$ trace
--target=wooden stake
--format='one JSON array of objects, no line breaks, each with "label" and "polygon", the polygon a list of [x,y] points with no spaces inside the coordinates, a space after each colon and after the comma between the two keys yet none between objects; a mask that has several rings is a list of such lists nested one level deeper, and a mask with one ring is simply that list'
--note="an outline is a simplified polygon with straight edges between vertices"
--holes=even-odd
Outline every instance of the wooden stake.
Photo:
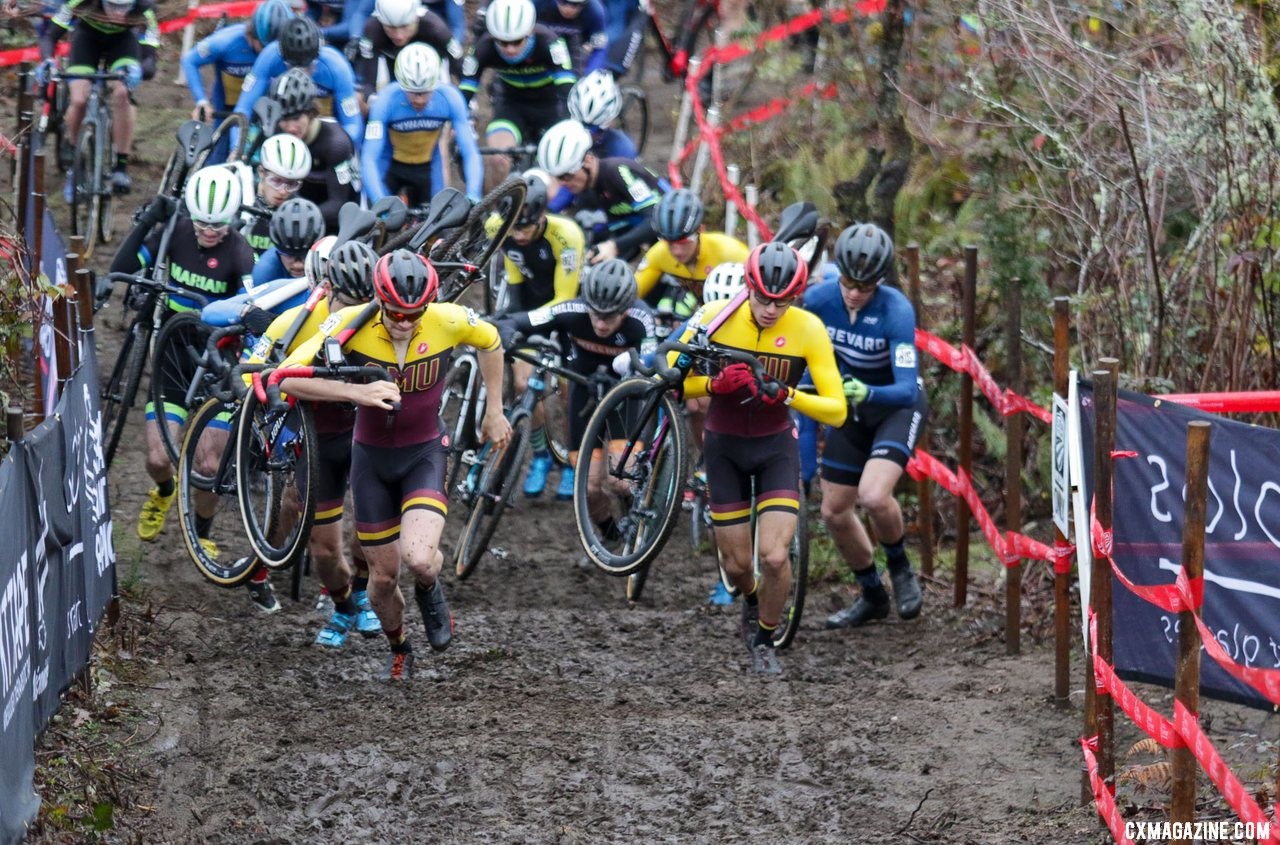
[{"label": "wooden stake", "polygon": [[[917,482],[918,504],[917,528],[919,537],[922,575],[932,577],[934,573],[934,539],[933,535],[934,513],[932,498],[932,480],[924,476]],[[915,312],[917,326],[923,329],[927,326],[922,303],[919,244],[911,243],[906,248],[904,256],[906,262],[910,296]],[[919,436],[917,447],[922,452],[928,452],[928,430],[926,426]]]},{"label": "wooden stake", "polygon": [[[1025,421],[1022,413],[1015,413],[1005,419],[1006,439],[1006,473],[1005,490],[1007,531],[1020,533],[1022,529],[1021,478],[1023,455],[1023,438]],[[1006,299],[1008,320],[1006,341],[1008,377],[1011,389],[1020,396],[1023,392],[1021,341],[1021,279],[1013,278]],[[1006,564],[1006,654],[1014,655],[1020,654],[1021,593],[1023,574],[1021,559]]]},{"label": "wooden stake", "polygon": [[[1099,362],[1105,369],[1093,370],[1095,410],[1094,503],[1095,517],[1104,536],[1110,536],[1113,524],[1112,479],[1113,475],[1112,456],[1115,446],[1118,369],[1119,361],[1113,358],[1104,358]],[[1111,664],[1113,660],[1112,575],[1109,558],[1096,554],[1093,563],[1091,586],[1091,602],[1096,618],[1096,642],[1094,648],[1098,660]],[[1099,777],[1110,786],[1114,775],[1114,709],[1112,697],[1103,691],[1096,691],[1094,733],[1098,738],[1097,758]]]},{"label": "wooden stake", "polygon": [[[971,516],[967,503],[963,498],[958,498],[956,509],[956,538],[954,596],[954,605],[962,608],[967,602],[967,588],[970,522]],[[959,398],[959,449],[958,462],[966,477],[972,479],[973,395],[973,377],[966,373],[961,376]],[[965,267],[961,296],[963,324],[962,343],[971,350],[975,343],[976,291],[978,251],[976,246],[966,246],[964,251]]]}]

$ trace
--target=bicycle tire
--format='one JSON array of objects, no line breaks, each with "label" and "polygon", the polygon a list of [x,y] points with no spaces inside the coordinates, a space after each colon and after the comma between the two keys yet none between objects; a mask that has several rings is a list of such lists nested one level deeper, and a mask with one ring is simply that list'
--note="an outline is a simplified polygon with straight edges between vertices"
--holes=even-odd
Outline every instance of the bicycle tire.
[{"label": "bicycle tire", "polygon": [[318,443],[313,413],[308,403],[298,402],[283,413],[272,412],[259,401],[256,392],[249,391],[237,415],[235,450],[236,493],[244,529],[255,555],[268,569],[282,569],[297,564],[306,550],[316,508],[315,483],[318,476]]},{"label": "bicycle tire", "polygon": [[622,100],[622,107],[619,119],[619,128],[635,143],[637,159],[642,156],[647,140],[649,128],[649,114],[647,97],[643,89],[636,85],[626,85],[621,88]]},{"label": "bicycle tire", "polygon": [[[235,558],[229,565],[221,562],[222,554],[213,557],[203,546],[197,533],[196,494],[200,492],[215,492],[227,499],[222,505],[230,507],[234,493],[230,488],[235,486],[234,471],[222,463],[212,475],[205,475],[199,471],[196,455],[200,440],[208,428],[224,415],[234,418],[234,407],[211,398],[195,412],[184,436],[178,467],[177,489],[179,520],[183,540],[190,558],[201,575],[213,583],[225,587],[235,587],[247,581],[257,567],[257,562],[252,554],[237,555],[235,551],[248,551],[248,544],[239,532],[224,534],[219,548],[228,550],[227,559]],[[223,455],[231,448],[234,439],[229,439]],[[237,541],[243,545],[231,550]]]},{"label": "bicycle tire", "polygon": [[801,498],[795,531],[789,552],[792,584],[787,604],[784,607],[773,641],[776,648],[786,648],[791,645],[800,627],[807,591],[807,583],[809,559],[808,523],[806,502]]},{"label": "bicycle tire", "polygon": [[117,160],[114,142],[110,140],[110,128],[108,123],[106,133],[108,140],[106,161],[100,162],[99,171],[101,175],[99,181],[100,189],[97,194],[98,208],[96,233],[99,243],[105,245],[110,244],[113,238],[115,226],[114,220],[115,198],[113,187],[106,180],[106,175]]},{"label": "bicycle tire", "polygon": [[475,424],[477,419],[478,397],[481,386],[478,362],[472,354],[464,354],[456,357],[445,377],[445,386],[441,393],[439,416],[450,452],[450,462],[446,479],[446,494],[453,495],[463,467],[461,456],[465,451],[476,447]]},{"label": "bicycle tire", "polygon": [[[150,402],[154,408],[161,440],[173,464],[178,462],[187,416],[202,405],[209,397],[208,390],[198,385],[195,392],[191,394],[191,382],[195,379],[211,329],[196,313],[180,313],[170,318],[162,327],[156,338],[151,357]],[[166,384],[186,384],[191,401],[183,403],[181,409],[175,409],[184,419],[176,435],[168,426],[169,412],[163,394]]]},{"label": "bicycle tire", "polygon": [[570,428],[569,423],[570,406],[567,386],[561,379],[552,373],[547,373],[547,389],[540,399],[545,421],[544,429],[547,443],[547,448],[556,464],[562,467],[571,467],[571,453],[569,437]]},{"label": "bicycle tire", "polygon": [[97,186],[94,172],[95,162],[95,135],[97,128],[93,123],[82,125],[75,155],[72,174],[72,196],[71,211],[72,233],[82,238],[84,243],[82,259],[86,260],[91,256],[96,245],[97,226],[95,196]]},{"label": "bicycle tire", "polygon": [[652,567],[652,563],[646,563],[641,566],[634,572],[627,577],[626,590],[626,597],[629,603],[638,603],[641,599],[647,579]]},{"label": "bicycle tire", "polygon": [[490,550],[490,543],[506,508],[510,505],[518,479],[528,453],[531,421],[527,412],[517,410],[511,422],[512,434],[507,446],[496,455],[490,450],[482,468],[473,467],[473,471],[479,470],[475,489],[470,502],[471,512],[458,540],[458,550],[455,567],[459,580],[464,580],[472,575],[486,552]]},{"label": "bicycle tire", "polygon": [[[460,268],[443,271],[437,301],[452,302],[477,278],[477,270],[488,267],[488,263],[510,230],[523,204],[527,187],[522,177],[511,177],[486,195],[471,209],[464,224],[437,243],[431,250],[432,261],[438,260],[442,263],[461,263],[477,269]],[[496,213],[501,220],[492,235],[486,230],[490,217]]]},{"label": "bicycle tire", "polygon": [[505,269],[505,261],[503,255],[495,254],[489,261],[489,268],[484,298],[485,302],[485,314],[490,315],[505,313],[510,303],[509,285]]},{"label": "bicycle tire", "polygon": [[144,308],[130,325],[111,377],[102,395],[102,423],[106,447],[104,455],[106,468],[110,468],[123,434],[127,417],[136,400],[149,352],[154,326],[150,319],[151,309]]},{"label": "bicycle tire", "polygon": [[[575,522],[584,551],[600,570],[613,575],[629,575],[658,556],[679,515],[684,480],[687,476],[686,432],[672,395],[659,382],[639,377],[624,380],[604,395],[588,422],[576,466],[574,500]],[[609,498],[610,513],[619,527],[618,537],[604,537],[590,515],[587,496],[592,454],[595,443],[611,443],[620,441],[633,448],[633,468],[628,474],[625,492],[621,480],[615,477],[615,451],[609,447],[603,450],[607,458],[605,493]],[[661,441],[654,447],[663,414],[668,421]]]}]

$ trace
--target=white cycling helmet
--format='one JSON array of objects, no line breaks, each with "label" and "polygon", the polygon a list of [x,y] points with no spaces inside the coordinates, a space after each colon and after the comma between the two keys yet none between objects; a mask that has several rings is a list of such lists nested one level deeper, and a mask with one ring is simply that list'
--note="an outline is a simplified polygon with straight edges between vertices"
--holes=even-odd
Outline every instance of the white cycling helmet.
[{"label": "white cycling helmet", "polygon": [[621,113],[622,101],[618,86],[612,74],[604,70],[596,70],[586,75],[573,85],[568,97],[568,109],[571,117],[585,124],[598,127],[605,127],[617,119]]},{"label": "white cycling helmet", "polygon": [[188,213],[193,221],[208,224],[229,224],[241,209],[241,191],[240,182],[232,172],[225,167],[216,165],[202,168],[191,177],[186,186],[184,197]]},{"label": "white cycling helmet", "polygon": [[432,91],[437,88],[441,80],[442,62],[438,53],[428,45],[419,41],[407,45],[402,49],[395,60],[394,73],[396,81],[404,91],[412,93],[424,93]]},{"label": "white cycling helmet", "polygon": [[496,40],[506,42],[521,41],[532,33],[536,22],[536,10],[532,0],[493,0],[485,12],[485,22],[488,33]]},{"label": "white cycling helmet", "polygon": [[538,147],[538,165],[553,176],[558,177],[574,173],[582,167],[586,156],[591,150],[593,143],[589,130],[577,120],[570,119],[558,122],[548,129],[540,141]]},{"label": "white cycling helmet", "polygon": [[714,301],[731,299],[745,287],[745,268],[742,263],[734,262],[726,262],[717,266],[710,272],[705,280],[703,288],[703,303],[709,303]]},{"label": "white cycling helmet", "polygon": [[285,179],[302,180],[311,172],[312,158],[309,149],[301,139],[289,134],[282,133],[271,136],[264,142],[260,152],[259,164],[266,170]]},{"label": "white cycling helmet", "polygon": [[319,239],[308,249],[304,261],[304,273],[310,287],[314,287],[326,280],[329,257],[337,240],[336,236],[328,235]]},{"label": "white cycling helmet", "polygon": [[376,0],[372,16],[385,26],[396,27],[406,26],[417,21],[421,13],[422,8],[418,0]]}]

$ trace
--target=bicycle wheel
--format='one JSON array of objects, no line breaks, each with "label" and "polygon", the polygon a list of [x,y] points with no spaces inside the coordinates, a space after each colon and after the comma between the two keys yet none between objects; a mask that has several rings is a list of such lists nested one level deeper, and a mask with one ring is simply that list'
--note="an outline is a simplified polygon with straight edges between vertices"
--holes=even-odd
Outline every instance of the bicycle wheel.
[{"label": "bicycle wheel", "polygon": [[125,337],[110,378],[102,393],[102,428],[105,439],[105,465],[109,470],[123,434],[127,417],[136,400],[150,347],[150,343],[154,328],[150,317],[151,309],[144,307],[131,324]]},{"label": "bicycle wheel", "polygon": [[[166,423],[159,425],[160,437],[172,462],[177,463],[189,413],[201,407],[209,397],[207,384],[196,383],[207,340],[212,330],[195,313],[183,313],[170,318],[161,329],[157,336],[152,357],[150,391],[150,400],[158,422],[162,420]],[[170,421],[179,424],[176,432],[169,426]]]},{"label": "bicycle wheel", "polygon": [[259,401],[255,392],[249,391],[239,411],[235,431],[235,459],[236,490],[243,526],[255,554],[267,568],[280,569],[296,564],[305,551],[315,513],[315,481],[317,477],[318,445],[313,413],[308,403],[299,402],[284,411],[272,411]]},{"label": "bicycle wheel", "polygon": [[[99,190],[96,195],[98,208],[96,232],[99,242],[104,245],[111,243],[114,235],[114,224],[115,196],[112,187],[107,181],[107,176],[117,158],[114,143],[108,140],[106,147],[106,157],[99,164]],[[108,124],[103,130],[105,138],[110,139],[110,128]]]},{"label": "bicycle wheel", "polygon": [[[581,543],[589,558],[603,571],[616,575],[629,575],[656,557],[675,525],[679,513],[683,481],[687,473],[686,436],[674,399],[659,383],[643,378],[631,378],[619,383],[602,398],[588,423],[576,467],[574,501],[575,519]],[[588,497],[593,452],[604,467],[597,505],[601,523],[594,521]]]},{"label": "bicycle wheel", "polygon": [[450,452],[450,463],[446,481],[446,494],[453,495],[463,467],[461,456],[464,452],[477,446],[477,439],[475,434],[478,404],[477,399],[481,386],[477,359],[471,353],[457,355],[446,376],[440,402],[440,419]]},{"label": "bicycle wheel", "polygon": [[792,582],[791,590],[780,617],[780,622],[774,636],[774,644],[776,648],[786,648],[793,642],[800,625],[806,596],[809,559],[808,524],[806,504],[802,497],[798,514],[796,529],[790,548],[790,563]]},{"label": "bicycle wheel", "polygon": [[622,107],[617,126],[635,143],[637,159],[643,154],[649,128],[649,114],[647,100],[644,90],[635,85],[626,85],[621,88]]},{"label": "bicycle wheel", "polygon": [[97,128],[93,123],[81,125],[72,174],[72,196],[71,211],[72,233],[84,239],[83,260],[91,256],[96,245],[96,235],[98,226],[96,194],[97,186],[95,136]]},{"label": "bicycle wheel", "polygon": [[570,467],[569,424],[569,406],[567,386],[555,376],[548,373],[548,389],[540,401],[545,413],[545,431],[548,447],[555,463],[563,467]]},{"label": "bicycle wheel", "polygon": [[[189,555],[199,572],[207,579],[220,586],[233,587],[246,581],[258,564],[237,520],[215,521],[204,544],[197,533],[198,511],[202,504],[216,516],[236,506],[233,439],[226,430],[233,425],[235,407],[211,398],[194,413],[183,440],[178,466],[178,506],[181,531]],[[227,438],[216,459],[211,458],[217,441],[207,440],[216,436]],[[201,440],[206,440],[202,451]]]},{"label": "bicycle wheel", "polygon": [[529,450],[530,419],[528,414],[518,410],[512,422],[512,436],[506,447],[500,450],[488,448],[484,460],[470,469],[469,477],[476,480],[470,503],[471,510],[468,520],[459,537],[455,567],[458,579],[465,579],[471,575],[486,552],[491,551],[490,544],[502,515],[511,502],[518,478]]},{"label": "bicycle wheel", "polygon": [[485,294],[485,314],[490,315],[500,314],[506,311],[510,301],[507,276],[505,270],[505,262],[502,255],[494,255],[489,262],[489,269]]},{"label": "bicycle wheel", "polygon": [[640,601],[652,564],[647,562],[641,566],[634,572],[627,576],[626,593],[627,600],[632,603],[636,603]]},{"label": "bicycle wheel", "polygon": [[[523,203],[527,187],[521,177],[511,177],[481,199],[470,211],[465,223],[440,241],[432,248],[430,257],[443,263],[459,263],[467,266],[442,270],[438,301],[450,302],[457,298],[476,277],[476,268],[488,268],[488,263],[510,230]],[[490,219],[497,216],[497,226],[490,226]]]}]

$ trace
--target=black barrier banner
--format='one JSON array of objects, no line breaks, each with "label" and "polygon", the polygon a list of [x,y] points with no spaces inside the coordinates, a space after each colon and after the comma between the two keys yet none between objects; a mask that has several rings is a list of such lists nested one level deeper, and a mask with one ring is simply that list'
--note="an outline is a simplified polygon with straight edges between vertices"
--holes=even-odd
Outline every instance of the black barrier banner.
[{"label": "black barrier banner", "polygon": [[0,534],[4,538],[0,546],[0,709],[0,841],[7,843],[20,841],[25,835],[26,826],[38,811],[39,801],[33,790],[35,721],[32,682],[33,672],[32,641],[35,613],[32,585],[30,548],[36,543],[35,505],[26,478],[23,443],[13,444],[6,460],[0,464],[0,501],[4,502]]},{"label": "black barrier banner", "polygon": [[[1143,395],[1122,392],[1118,400],[1116,450],[1137,452],[1136,456],[1113,460],[1114,559],[1119,569],[1134,583],[1145,585],[1173,584],[1181,566],[1186,466],[1186,425],[1193,420],[1209,421],[1212,427],[1206,526],[1204,601],[1200,615],[1227,654],[1240,665],[1280,670],[1280,431],[1241,423]],[[1179,615],[1157,608],[1113,580],[1114,664],[1120,677],[1173,687],[1179,630]],[[1231,677],[1211,659],[1202,660],[1202,693],[1211,697],[1269,709],[1273,707],[1259,692]],[[1093,396],[1086,386],[1080,392],[1086,444],[1086,463],[1092,470]],[[1086,489],[1092,501],[1092,476]]]},{"label": "black barrier banner", "polygon": [[[71,607],[68,612],[76,611],[76,618],[68,617],[69,634],[77,634],[80,626],[88,629],[83,641],[91,643],[99,621],[116,591],[115,551],[113,543],[101,418],[99,411],[99,383],[95,354],[84,354],[74,380],[65,388],[63,413],[66,423],[62,430],[69,467],[76,469],[64,477],[67,514],[75,514],[78,519],[77,542],[69,550],[74,562],[84,574],[84,602],[79,608]],[[82,348],[92,351],[94,342],[92,330],[82,337]]]}]

